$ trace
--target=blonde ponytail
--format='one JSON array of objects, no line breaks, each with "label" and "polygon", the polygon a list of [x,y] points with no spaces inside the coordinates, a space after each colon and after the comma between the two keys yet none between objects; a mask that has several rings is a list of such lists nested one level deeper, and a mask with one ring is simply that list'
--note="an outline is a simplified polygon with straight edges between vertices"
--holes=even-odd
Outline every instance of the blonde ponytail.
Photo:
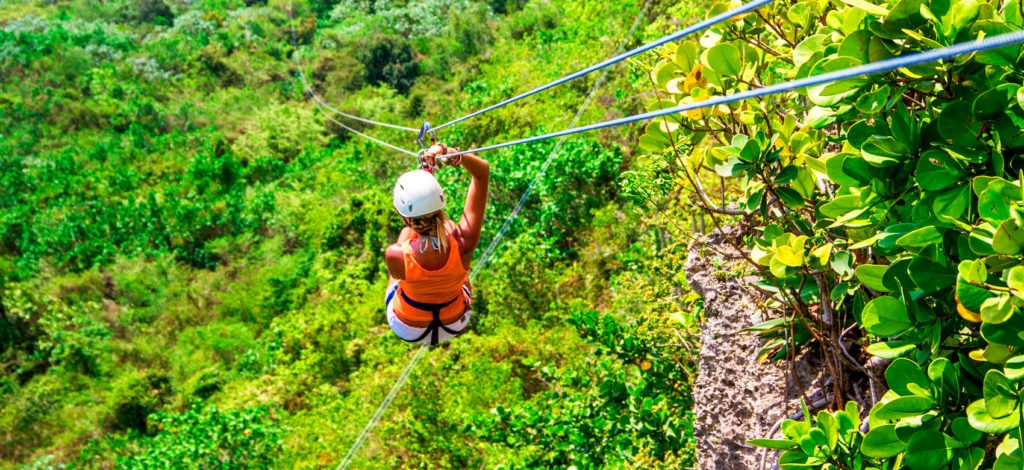
[{"label": "blonde ponytail", "polygon": [[435,237],[444,251],[449,249],[448,243],[449,235],[446,223],[449,220],[447,214],[442,210],[424,216],[411,219],[411,227],[421,236]]}]

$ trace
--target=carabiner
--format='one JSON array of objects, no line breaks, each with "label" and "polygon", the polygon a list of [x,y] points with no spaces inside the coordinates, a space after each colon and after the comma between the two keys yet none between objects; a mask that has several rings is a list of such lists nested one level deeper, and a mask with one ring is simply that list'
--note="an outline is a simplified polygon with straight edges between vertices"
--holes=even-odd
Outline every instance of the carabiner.
[{"label": "carabiner", "polygon": [[424,137],[429,137],[430,146],[436,144],[436,134],[431,128],[430,123],[425,121],[421,127],[417,139],[417,143],[424,149],[429,146],[424,144]]}]

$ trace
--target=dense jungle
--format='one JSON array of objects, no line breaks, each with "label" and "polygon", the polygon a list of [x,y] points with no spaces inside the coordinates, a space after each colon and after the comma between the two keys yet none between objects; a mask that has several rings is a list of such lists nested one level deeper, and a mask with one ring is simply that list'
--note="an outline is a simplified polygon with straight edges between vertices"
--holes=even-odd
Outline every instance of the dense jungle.
[{"label": "dense jungle", "polygon": [[[742,2],[639,0],[0,0],[0,468],[672,468],[715,468],[715,453],[742,452],[785,469],[1024,469],[1024,103],[1024,5],[1018,0],[766,0],[739,14]],[[715,23],[571,82],[436,131],[446,145],[474,148],[679,106],[685,109],[629,124],[481,152],[491,167],[491,190],[476,264],[471,331],[425,351],[397,339],[385,320],[386,249],[403,229],[390,195],[397,176],[417,167],[417,128],[458,118],[712,17]],[[701,346],[702,339],[756,337],[756,352],[729,351],[731,361],[784,369],[813,362],[817,390],[799,390],[801,406],[770,430],[745,430],[732,448],[701,445],[714,422],[695,387],[705,370],[729,377],[718,391],[726,410],[747,382]],[[730,296],[697,295],[683,269],[694,264],[749,296],[758,323],[709,332],[707,314],[730,306]],[[881,70],[743,101],[701,102],[870,64],[891,64]],[[448,167],[437,172],[457,220],[469,182],[466,171]],[[950,52],[939,60],[892,63],[931,50]]]},{"label": "dense jungle", "polygon": [[[384,249],[403,227],[390,202],[395,177],[416,167],[416,160],[355,136],[336,124],[304,93],[303,77],[325,103],[352,114],[410,126],[452,118],[578,69],[698,17],[696,5],[651,5],[626,37],[643,6],[632,2],[492,0],[265,2],[136,0],[0,3],[0,202],[0,468],[322,468],[337,466],[416,350],[391,333],[384,319]],[[686,247],[642,202],[624,196],[620,180],[633,161],[637,129],[624,128],[567,139],[477,279],[472,332],[427,353],[353,462],[353,468],[435,468],[623,465],[627,462],[686,467],[693,464],[689,382],[695,363],[677,335],[690,339],[700,307],[677,272]],[[563,129],[580,108],[597,77],[589,78],[439,133],[439,140],[462,148]],[[481,249],[493,238],[556,144],[548,141],[489,153],[493,184]],[[581,118],[582,122],[635,113],[653,93],[642,62],[614,68]],[[349,126],[409,149],[418,149],[414,135],[349,121]],[[469,177],[452,169],[439,174],[457,216]]]}]

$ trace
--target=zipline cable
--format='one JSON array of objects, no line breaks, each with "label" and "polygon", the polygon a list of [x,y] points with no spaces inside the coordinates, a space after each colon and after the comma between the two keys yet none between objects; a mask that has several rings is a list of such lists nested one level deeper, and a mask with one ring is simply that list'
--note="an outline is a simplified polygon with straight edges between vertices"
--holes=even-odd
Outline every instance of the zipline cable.
[{"label": "zipline cable", "polygon": [[[362,431],[338,467],[338,470],[347,469],[351,463],[358,451],[368,438],[372,430],[383,416],[425,351],[429,346],[425,344],[420,347],[390,391]],[[553,160],[566,138],[562,138],[558,141],[532,182],[523,195],[512,212],[505,221],[469,274],[469,278],[471,282],[475,279],[481,268],[485,265],[504,236],[513,219],[518,215],[530,194]],[[568,127],[572,128],[582,116],[593,100],[598,90],[603,84],[609,70],[605,69],[593,86],[586,99],[579,109]],[[651,0],[646,0],[643,7],[626,34],[617,52],[621,52],[629,41],[648,9]]]},{"label": "zipline cable", "polygon": [[316,94],[310,90],[311,97],[323,107],[334,113],[350,119],[374,125],[382,126],[405,131],[409,131],[417,134],[420,130],[418,129],[371,120],[349,114],[336,109],[324,101]]},{"label": "zipline cable", "polygon": [[[569,136],[562,136],[556,143],[538,172],[496,234],[478,260],[470,274],[471,281],[476,275],[487,263],[504,236],[513,221],[518,215],[559,151]],[[604,82],[611,68],[607,68],[602,71],[585,100],[567,127],[573,129],[593,100],[597,92]],[[645,15],[651,0],[647,0],[638,16],[626,34],[616,53],[620,53],[623,49],[639,24],[640,20]]]},{"label": "zipline cable", "polygon": [[382,402],[342,461],[337,468],[339,470],[348,468],[361,446],[369,436],[370,432],[386,411],[408,378],[412,371],[429,348],[429,344],[423,344],[416,352],[392,387],[388,394]]},{"label": "zipline cable", "polygon": [[604,61],[558,79],[498,103],[437,126],[433,127],[434,132],[449,126],[486,113],[546,90],[568,82],[598,70],[608,67],[624,60],[662,45],[679,39],[727,20],[736,16],[748,13],[776,0],[755,0],[741,6],[700,22],[637,48],[617,55]]},{"label": "zipline cable", "polygon": [[[382,122],[364,118],[343,112],[331,106],[320,98],[315,92],[306,80],[299,56],[295,23],[293,4],[289,3],[288,13],[289,13],[295,61],[298,68],[304,92],[316,103],[317,102],[322,113],[326,109],[346,118],[364,123],[417,133],[419,129]],[[334,120],[334,122],[353,133],[367,137],[365,134],[362,134]],[[380,143],[384,143],[380,141],[372,138],[370,139]],[[389,147],[397,148],[389,144],[383,144]]]},{"label": "zipline cable", "polygon": [[358,131],[340,122],[328,113],[324,111],[320,104],[316,101],[314,101],[314,105],[330,120],[339,126],[350,132],[372,141],[381,145],[402,153],[415,157],[419,157],[418,153],[407,150],[384,141]]},{"label": "zipline cable", "polygon": [[706,100],[584,126],[522,139],[467,150],[447,155],[451,157],[469,153],[475,153],[585,132],[632,123],[658,117],[740,101],[853,78],[893,71],[899,69],[953,58],[1024,42],[1024,29],[991,37],[957,44],[928,51],[910,54],[850,68],[736,93],[714,97]]}]

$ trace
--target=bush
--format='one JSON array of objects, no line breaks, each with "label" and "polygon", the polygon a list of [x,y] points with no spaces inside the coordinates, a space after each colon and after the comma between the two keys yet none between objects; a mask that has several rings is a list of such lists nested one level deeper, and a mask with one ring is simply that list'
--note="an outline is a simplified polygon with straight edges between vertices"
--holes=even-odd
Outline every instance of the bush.
[{"label": "bush", "polygon": [[358,57],[364,66],[367,82],[373,84],[384,83],[389,85],[401,94],[405,94],[412,86],[419,75],[419,66],[412,47],[406,40],[397,37],[378,35],[370,39],[363,47]]},{"label": "bush", "polygon": [[116,460],[118,468],[137,469],[166,468],[173,466],[192,468],[242,469],[269,467],[282,445],[283,430],[277,425],[275,416],[269,409],[262,407],[222,411],[213,405],[205,408],[194,405],[183,413],[157,413],[150,416],[151,425],[156,431],[152,436],[142,436],[133,442],[138,450]]},{"label": "bush", "polygon": [[172,26],[174,22],[174,14],[164,0],[143,0],[125,9],[122,14],[123,20],[137,25],[148,23],[161,26]]},{"label": "bush", "polygon": [[[760,271],[762,291],[772,294],[768,304],[784,309],[791,322],[807,326],[835,384],[880,380],[864,366],[870,356],[893,361],[883,376],[889,390],[871,405],[870,430],[861,440],[856,427],[844,424],[844,441],[883,468],[964,468],[1018,466],[1022,460],[1018,439],[1022,422],[1023,339],[1024,227],[1020,172],[1024,165],[1024,95],[1021,91],[1022,46],[1015,46],[777,95],[769,99],[689,111],[649,123],[638,145],[678,177],[676,190],[699,190],[700,173],[706,168],[735,181],[732,213],[742,215],[741,226],[756,227],[745,240],[753,267]],[[658,96],[648,107],[695,102],[752,88],[753,83],[778,83],[1021,29],[1020,2],[889,0],[872,6],[808,1],[776,6],[720,25],[701,38],[671,46],[649,72]],[[782,467],[843,468],[832,449],[811,450],[820,442],[809,421],[789,425],[788,442],[776,443]],[[727,209],[699,196],[691,203],[717,219]],[[774,343],[791,351],[808,345],[791,335]],[[857,393],[837,387],[834,408]],[[864,341],[848,347],[843,337],[857,328]],[[839,459],[869,466],[868,460],[846,453]],[[726,11],[730,6],[719,3],[710,13]],[[866,353],[855,362],[849,350]],[[835,443],[833,428],[826,442]]]},{"label": "bush", "polygon": [[160,410],[171,393],[170,376],[153,371],[147,372],[136,372],[120,375],[117,382],[113,386],[107,401],[109,409],[105,425],[107,429],[117,432],[133,430],[143,433],[147,433],[149,426],[148,418],[151,414]]}]

